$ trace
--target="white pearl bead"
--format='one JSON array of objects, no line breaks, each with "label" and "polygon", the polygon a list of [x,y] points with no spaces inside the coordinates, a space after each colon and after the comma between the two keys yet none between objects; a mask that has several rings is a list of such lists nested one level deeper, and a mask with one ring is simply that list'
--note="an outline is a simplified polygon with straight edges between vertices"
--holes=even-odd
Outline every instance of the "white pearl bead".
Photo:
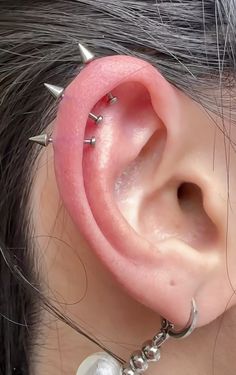
[{"label": "white pearl bead", "polygon": [[118,361],[117,361],[112,357],[108,354],[104,352],[98,352],[86,358],[81,364],[78,369],[76,373],[76,375],[120,375],[121,367]]}]

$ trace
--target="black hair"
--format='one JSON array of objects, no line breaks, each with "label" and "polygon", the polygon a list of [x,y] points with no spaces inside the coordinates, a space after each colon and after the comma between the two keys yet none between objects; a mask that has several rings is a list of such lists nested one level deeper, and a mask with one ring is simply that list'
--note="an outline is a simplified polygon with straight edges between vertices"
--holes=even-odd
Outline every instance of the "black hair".
[{"label": "black hair", "polygon": [[41,133],[56,116],[56,105],[44,88],[43,83],[47,82],[66,87],[79,71],[81,64],[77,42],[85,43],[98,56],[117,54],[133,55],[147,60],[157,68],[171,84],[177,87],[202,105],[206,110],[214,112],[223,117],[223,107],[230,102],[235,77],[236,25],[236,2],[228,0],[55,0],[0,0],[0,242],[0,375],[22,374],[28,375],[35,343],[40,332],[40,316],[43,308],[50,310],[79,332],[87,336],[75,323],[68,320],[42,296],[34,239],[34,228],[31,218],[31,208],[29,204],[30,192],[35,169],[34,168],[39,149],[27,141],[29,137]]}]

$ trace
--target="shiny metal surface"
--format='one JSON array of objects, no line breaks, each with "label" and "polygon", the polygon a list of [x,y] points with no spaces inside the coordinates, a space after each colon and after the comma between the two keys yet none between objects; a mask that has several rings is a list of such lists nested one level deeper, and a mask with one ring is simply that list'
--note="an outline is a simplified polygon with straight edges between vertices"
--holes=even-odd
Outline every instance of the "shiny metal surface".
[{"label": "shiny metal surface", "polygon": [[40,135],[39,135],[32,137],[29,138],[29,141],[33,142],[42,146],[46,147],[52,142],[52,138],[47,134],[42,134]]},{"label": "shiny metal surface", "polygon": [[94,115],[93,113],[89,113],[89,118],[93,120],[96,124],[99,124],[103,119],[103,117],[99,115],[99,116]]},{"label": "shiny metal surface", "polygon": [[52,96],[53,96],[54,99],[58,99],[63,97],[64,93],[64,88],[57,86],[46,83],[44,83],[44,85]]},{"label": "shiny metal surface", "polygon": [[84,140],[84,144],[90,144],[91,146],[95,146],[96,142],[96,138],[94,137],[89,138],[91,139],[86,139]]},{"label": "shiny metal surface", "polygon": [[95,55],[90,51],[89,50],[88,48],[83,45],[83,44],[80,43],[78,44],[81,57],[83,63],[86,64],[87,64],[95,59]]}]

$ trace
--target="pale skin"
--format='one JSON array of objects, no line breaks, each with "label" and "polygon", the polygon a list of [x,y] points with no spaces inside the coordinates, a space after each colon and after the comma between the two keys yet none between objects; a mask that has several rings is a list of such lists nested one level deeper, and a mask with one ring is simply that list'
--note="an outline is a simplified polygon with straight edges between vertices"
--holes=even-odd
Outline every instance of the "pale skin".
[{"label": "pale skin", "polygon": [[[96,60],[83,69],[66,91],[65,96],[60,104],[57,118],[49,127],[53,132],[53,144],[42,150],[36,166],[31,202],[37,262],[42,276],[42,287],[53,303],[89,335],[95,337],[117,355],[125,359],[146,340],[151,338],[160,329],[160,316],[164,316],[178,327],[184,327],[189,317],[191,297],[195,298],[199,311],[198,327],[190,337],[180,341],[170,340],[163,347],[161,360],[150,367],[147,374],[203,375],[218,374],[235,374],[236,313],[234,292],[236,281],[235,223],[236,160],[234,151],[222,134],[223,124],[217,115],[209,114],[198,104],[168,83],[155,68],[143,61],[129,57],[116,56]],[[90,354],[101,351],[97,346],[49,314],[45,312],[41,324],[41,335],[32,366],[32,372],[36,374],[75,374],[82,360]],[[235,127],[230,125],[229,113],[225,111],[224,129],[229,133],[232,141],[236,140]],[[87,120],[90,110],[103,115],[103,122],[98,126]],[[111,91],[119,98],[118,104],[108,105],[105,94]],[[96,147],[84,146],[83,139],[95,134],[97,141]],[[228,192],[230,196],[230,208],[227,210]],[[216,342],[213,373],[213,353]],[[231,177],[227,181],[227,168]],[[226,166],[226,155],[230,163]]]}]

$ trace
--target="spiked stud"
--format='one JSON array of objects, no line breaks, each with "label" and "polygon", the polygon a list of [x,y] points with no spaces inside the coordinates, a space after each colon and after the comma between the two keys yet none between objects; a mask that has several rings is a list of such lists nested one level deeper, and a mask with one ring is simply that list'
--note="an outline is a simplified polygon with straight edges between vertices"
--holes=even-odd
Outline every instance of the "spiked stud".
[{"label": "spiked stud", "polygon": [[117,97],[116,97],[112,95],[114,94],[110,93],[106,96],[108,96],[108,101],[110,104],[114,104],[118,101]]},{"label": "spiked stud", "polygon": [[92,113],[89,113],[89,118],[93,120],[96,124],[99,124],[103,119],[103,117],[101,116],[97,116]]},{"label": "spiked stud", "polygon": [[58,99],[63,97],[64,93],[64,88],[57,86],[46,83],[44,83],[44,85],[52,96],[53,96],[54,99]]},{"label": "spiked stud", "polygon": [[83,63],[86,64],[87,64],[94,60],[95,58],[94,54],[91,53],[85,46],[80,43],[78,44],[81,57]]},{"label": "spiked stud", "polygon": [[29,138],[29,141],[33,142],[42,146],[46,147],[52,142],[52,138],[47,134],[43,134],[39,135]]},{"label": "spiked stud", "polygon": [[88,144],[92,146],[95,146],[96,142],[96,138],[95,137],[91,137],[91,139],[86,139],[84,140],[84,144]]}]

